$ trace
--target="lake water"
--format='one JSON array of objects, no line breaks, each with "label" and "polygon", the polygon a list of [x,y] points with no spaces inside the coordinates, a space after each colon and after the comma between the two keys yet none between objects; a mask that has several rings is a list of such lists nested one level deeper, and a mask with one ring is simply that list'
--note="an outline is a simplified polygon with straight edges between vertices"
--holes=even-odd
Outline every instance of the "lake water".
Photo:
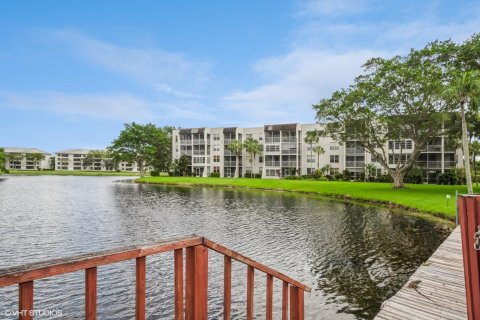
[{"label": "lake water", "polygon": [[[131,178],[105,177],[29,176],[1,176],[0,184],[0,268],[41,260],[63,257],[121,246],[161,240],[166,238],[196,234],[207,237],[276,269],[312,287],[312,293],[305,295],[305,314],[307,319],[371,319],[378,311],[382,302],[396,292],[420,264],[426,260],[446,237],[433,223],[395,210],[330,201],[307,196],[282,193],[205,188],[188,188],[142,185],[124,182]],[[98,268],[98,319],[132,319],[134,315],[134,286],[135,260]],[[62,319],[82,319],[84,298],[84,272],[78,272],[35,282],[35,309],[62,310]],[[147,310],[149,319],[173,319],[173,253],[166,253],[147,258]],[[209,319],[222,318],[223,288],[223,257],[211,251],[209,281]],[[232,319],[243,319],[245,310],[246,266],[233,262]],[[18,307],[18,286],[0,289],[0,318],[7,318],[7,311]],[[258,319],[264,319],[265,276],[257,271],[255,277],[255,314]],[[274,281],[274,308],[277,319],[281,304],[280,281]]]}]

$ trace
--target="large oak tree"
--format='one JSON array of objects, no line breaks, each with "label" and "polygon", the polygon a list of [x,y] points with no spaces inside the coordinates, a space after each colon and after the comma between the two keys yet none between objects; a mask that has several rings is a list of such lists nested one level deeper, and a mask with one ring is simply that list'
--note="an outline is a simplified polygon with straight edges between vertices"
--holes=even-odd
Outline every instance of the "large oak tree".
[{"label": "large oak tree", "polygon": [[[442,97],[458,47],[450,41],[440,42],[436,41],[419,50],[412,50],[407,56],[396,56],[390,59],[376,58],[370,59],[364,66],[364,74],[356,78],[353,85],[347,88],[334,92],[330,98],[322,99],[315,107],[317,121],[325,126],[325,131],[340,142],[355,140],[362,145],[393,179],[393,188],[404,188],[404,175],[411,169],[421,153],[430,141],[444,133],[449,115],[449,106]],[[413,140],[413,150],[406,152],[404,139]]]}]

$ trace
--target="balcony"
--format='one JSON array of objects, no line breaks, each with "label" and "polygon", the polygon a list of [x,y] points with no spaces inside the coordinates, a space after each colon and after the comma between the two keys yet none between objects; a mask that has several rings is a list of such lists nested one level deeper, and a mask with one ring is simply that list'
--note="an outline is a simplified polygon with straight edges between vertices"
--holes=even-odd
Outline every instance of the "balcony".
[{"label": "balcony", "polygon": [[193,150],[193,155],[205,155],[205,150]]},{"label": "balcony", "polygon": [[426,151],[429,152],[441,152],[442,147],[440,146],[442,145],[429,145],[426,147]]},{"label": "balcony", "polygon": [[346,161],[346,167],[349,168],[360,168],[364,167],[365,163],[364,161]]},{"label": "balcony", "polygon": [[182,155],[192,156],[192,150],[181,150],[180,153]]},{"label": "balcony", "polygon": [[266,167],[280,167],[280,161],[266,161],[265,164]]},{"label": "balcony", "polygon": [[282,137],[282,143],[296,143],[297,141],[296,137]]},{"label": "balcony", "polygon": [[296,155],[297,153],[297,149],[289,149],[283,150],[283,148],[281,153],[284,154],[289,155],[287,154]]},{"label": "balcony", "polygon": [[[236,165],[236,161],[225,161],[224,164],[225,167],[235,167]],[[239,166],[242,166],[242,164],[240,161]]]},{"label": "balcony", "polygon": [[[432,169],[441,169],[442,165],[442,162],[440,161],[418,161],[417,160],[416,165],[423,168]],[[446,169],[455,168],[456,166],[456,162],[454,161],[444,161],[444,168]]]},{"label": "balcony", "polygon": [[365,153],[365,149],[360,147],[355,147],[353,148],[346,148],[346,154],[363,154]]},{"label": "balcony", "polygon": [[265,139],[265,143],[280,143],[280,137],[266,137]]},{"label": "balcony", "polygon": [[190,145],[192,144],[192,140],[180,140],[180,144],[183,145]]},{"label": "balcony", "polygon": [[193,142],[193,144],[205,144],[205,140],[203,139],[196,139],[192,140]]},{"label": "balcony", "polygon": [[293,168],[297,166],[297,162],[295,161],[282,161],[281,164],[282,167],[286,167]]}]

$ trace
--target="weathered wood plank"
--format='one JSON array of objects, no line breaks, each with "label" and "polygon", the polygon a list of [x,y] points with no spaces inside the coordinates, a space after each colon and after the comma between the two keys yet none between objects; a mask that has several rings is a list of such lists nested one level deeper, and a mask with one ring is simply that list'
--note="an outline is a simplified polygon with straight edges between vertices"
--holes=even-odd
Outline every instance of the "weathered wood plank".
[{"label": "weathered wood plank", "polygon": [[460,230],[458,227],[434,253],[424,264],[422,264],[395,296],[384,302],[380,311],[375,318],[375,320],[392,319],[390,320],[405,319],[432,320],[463,320],[467,319],[465,284],[463,269],[463,258],[461,252]]}]

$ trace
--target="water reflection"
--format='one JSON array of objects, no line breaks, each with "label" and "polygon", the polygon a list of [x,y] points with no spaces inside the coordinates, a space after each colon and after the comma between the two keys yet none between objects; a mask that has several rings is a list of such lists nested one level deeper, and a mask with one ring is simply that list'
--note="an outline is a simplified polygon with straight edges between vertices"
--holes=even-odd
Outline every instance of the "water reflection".
[{"label": "water reflection", "polygon": [[[182,188],[115,183],[118,178],[100,177],[45,177],[12,177],[0,183],[0,229],[1,267],[17,265],[22,263],[111,248],[116,246],[153,241],[173,236],[181,236],[195,233],[206,236],[290,275],[311,286],[315,290],[306,296],[306,318],[311,319],[370,319],[378,312],[381,302],[396,292],[418,265],[424,262],[445,237],[431,222],[409,216],[390,210],[322,200],[284,193],[259,192],[201,188]],[[102,306],[99,310],[99,319],[130,319],[133,311],[133,270],[129,262],[99,270],[99,293]],[[166,303],[173,297],[172,255],[166,254],[148,260],[148,311],[151,319],[171,318],[173,304]],[[61,306],[67,310],[69,319],[81,318],[82,275],[76,274],[39,282],[36,294],[42,306]],[[222,292],[221,258],[212,253],[210,279],[210,308],[212,320],[221,316]],[[234,267],[235,280],[233,284],[234,299],[232,309],[233,319],[242,319],[245,306],[245,268],[237,263]],[[0,289],[0,310],[16,307],[16,287]],[[255,312],[261,319],[264,308],[264,277],[260,273],[257,278]],[[273,298],[278,313],[281,298],[277,290]]]}]

